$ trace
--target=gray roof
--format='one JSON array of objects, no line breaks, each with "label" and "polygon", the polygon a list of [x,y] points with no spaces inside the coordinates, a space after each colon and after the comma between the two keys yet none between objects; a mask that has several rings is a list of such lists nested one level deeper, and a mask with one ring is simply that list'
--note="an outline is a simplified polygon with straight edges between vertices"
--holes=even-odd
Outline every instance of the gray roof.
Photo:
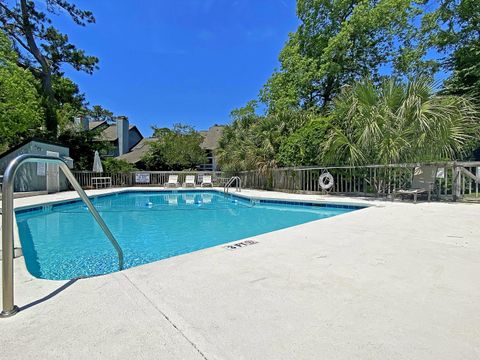
[{"label": "gray roof", "polygon": [[137,145],[130,150],[130,152],[124,154],[117,157],[115,158],[120,160],[124,160],[130,163],[135,164],[142,160],[144,156],[148,151],[150,147],[150,142],[156,141],[159,139],[155,138],[143,138]]},{"label": "gray roof", "polygon": [[219,141],[223,133],[224,127],[225,126],[218,125],[214,125],[207,130],[209,131],[199,131],[199,132],[203,137],[204,135],[204,140],[202,144],[201,145],[202,149],[210,150],[214,150],[218,148],[219,144]]},{"label": "gray roof", "polygon": [[0,158],[2,158],[6,156],[28,144],[31,142],[33,142],[41,144],[53,145],[55,146],[62,147],[69,150],[69,146],[59,143],[43,139],[33,137],[29,139],[25,140],[17,145],[8,149],[1,153],[0,154]]},{"label": "gray roof", "polygon": [[89,125],[89,130],[91,130],[95,129],[100,126],[105,124],[106,126],[107,124],[107,122],[105,121],[91,121],[87,124]]},{"label": "gray roof", "polygon": [[[110,141],[114,141],[118,139],[117,130],[117,125],[115,124],[111,124],[103,130],[100,135],[102,139],[103,140]],[[132,125],[129,125],[129,131],[133,129],[136,126]]]}]

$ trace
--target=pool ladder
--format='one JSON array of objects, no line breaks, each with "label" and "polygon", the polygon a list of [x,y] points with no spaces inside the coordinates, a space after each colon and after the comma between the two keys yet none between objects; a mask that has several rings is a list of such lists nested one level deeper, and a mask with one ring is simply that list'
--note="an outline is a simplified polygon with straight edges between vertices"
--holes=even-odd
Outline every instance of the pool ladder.
[{"label": "pool ladder", "polygon": [[228,193],[230,187],[235,183],[235,187],[237,192],[241,192],[241,178],[237,176],[233,176],[228,180],[224,186],[224,193]]},{"label": "pool ladder", "polygon": [[14,210],[13,197],[15,176],[19,167],[25,163],[46,163],[58,165],[88,208],[96,221],[103,231],[117,252],[120,270],[123,269],[124,258],[122,249],[113,235],[84,191],[64,161],[57,157],[29,154],[25,154],[17,157],[10,162],[5,171],[3,179],[2,196],[2,294],[3,308],[0,314],[0,318],[13,316],[19,311],[18,307],[14,305],[13,265],[14,251],[14,219],[13,214]]}]

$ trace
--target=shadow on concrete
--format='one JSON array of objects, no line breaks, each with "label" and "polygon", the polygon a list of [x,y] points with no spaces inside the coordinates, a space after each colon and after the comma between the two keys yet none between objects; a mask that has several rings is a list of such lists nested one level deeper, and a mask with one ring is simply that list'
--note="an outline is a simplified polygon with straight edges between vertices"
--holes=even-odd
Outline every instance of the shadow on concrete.
[{"label": "shadow on concrete", "polygon": [[28,310],[27,309],[40,304],[54,297],[60,293],[65,290],[79,280],[80,279],[72,279],[60,287],[49,294],[41,298],[30,303],[20,307],[19,310],[20,311]]}]

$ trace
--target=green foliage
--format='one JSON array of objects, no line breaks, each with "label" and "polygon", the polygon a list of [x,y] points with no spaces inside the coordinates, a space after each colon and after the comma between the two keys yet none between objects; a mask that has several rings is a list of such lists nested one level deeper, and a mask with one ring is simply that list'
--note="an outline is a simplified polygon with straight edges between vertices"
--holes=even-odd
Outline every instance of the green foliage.
[{"label": "green foliage", "polygon": [[478,112],[472,102],[460,96],[441,95],[434,93],[432,82],[423,78],[406,84],[394,79],[388,79],[377,86],[370,80],[365,80],[344,89],[343,93],[336,99],[332,114],[333,126],[324,145],[325,153],[324,160],[331,163],[356,165],[448,160],[456,160],[469,152],[468,145],[479,135]]},{"label": "green foliage", "polygon": [[390,64],[398,73],[407,74],[430,73],[435,66],[435,62],[426,62],[423,58],[427,49],[414,21],[421,13],[422,1],[410,0],[297,0],[297,14],[301,22],[297,31],[291,35],[280,55],[280,69],[273,74],[261,92],[261,100],[268,105],[269,112],[291,108],[303,108],[308,109],[319,106],[325,110],[342,86],[367,75],[378,80],[381,68]]},{"label": "green foliage", "polygon": [[450,60],[450,65],[453,72],[451,77],[446,82],[446,93],[471,96],[480,105],[480,41],[467,45],[455,51]]},{"label": "green foliage", "polygon": [[70,79],[62,75],[54,75],[52,78],[52,84],[55,94],[57,102],[55,107],[56,115],[60,129],[70,126],[73,122],[75,117],[80,116],[84,116],[88,113],[85,107],[85,97],[83,93],[81,93],[79,87]]},{"label": "green foliage", "polygon": [[431,38],[432,44],[436,46],[441,51],[448,54],[445,61],[445,67],[453,73],[445,83],[447,93],[461,95],[468,95],[474,98],[476,102],[480,104],[480,34],[479,30],[480,18],[480,2],[476,0],[443,0],[440,4],[439,8],[428,17],[429,28],[432,32]]},{"label": "green foliage", "polygon": [[154,126],[152,128],[154,132],[153,133],[153,137],[156,138],[162,138],[170,134],[172,130],[169,128],[163,127],[165,128],[158,128]]},{"label": "green foliage", "polygon": [[104,108],[100,105],[95,105],[89,110],[88,115],[95,121],[106,121],[108,122],[113,120],[113,115],[115,114],[109,110]]},{"label": "green foliage", "polygon": [[206,162],[206,155],[204,151],[200,146],[203,141],[203,137],[190,126],[179,124],[175,124],[172,130],[164,128],[159,129],[154,127],[154,135],[158,141],[151,141],[149,150],[143,160],[147,168],[151,170],[173,170],[177,171],[181,170],[192,169],[201,164]]},{"label": "green foliage", "polygon": [[322,156],[322,147],[323,143],[326,139],[326,135],[330,126],[330,119],[326,118],[319,118],[313,120],[286,138],[282,143],[276,156],[278,163],[282,166],[311,166],[320,164]]},{"label": "green foliage", "polygon": [[129,172],[137,170],[135,166],[132,164],[124,160],[112,158],[108,158],[102,161],[103,167],[105,172],[110,173],[120,173]]},{"label": "green foliage", "polygon": [[[443,0],[439,1],[407,0],[297,0],[297,11],[300,23],[296,32],[292,33],[280,54],[280,69],[274,72],[260,93],[260,100],[267,105],[267,116],[255,114],[255,101],[232,113],[233,123],[225,129],[218,155],[222,169],[232,172],[253,169],[267,170],[277,166],[316,165],[328,162],[339,164],[349,163],[356,164],[453,159],[465,157],[478,141],[478,111],[470,99],[480,104],[480,33],[480,2],[476,0]],[[445,83],[446,89],[437,93],[429,79],[442,65],[453,74]],[[284,129],[278,117],[282,114],[294,119],[301,113],[308,114],[312,120]],[[434,46],[447,60],[428,59],[427,54]],[[386,68],[392,68],[391,77],[383,75]],[[468,95],[463,97],[447,95]]]},{"label": "green foliage", "polygon": [[70,155],[74,160],[74,165],[76,170],[85,170],[92,171],[94,156],[95,151],[99,151],[99,153],[103,153],[108,152],[111,148],[110,143],[98,140],[99,131],[80,131],[69,128],[60,133],[57,140],[70,148]]},{"label": "green foliage", "polygon": [[70,79],[66,77],[62,74],[57,74],[52,77],[52,84],[56,97],[59,106],[64,106],[62,105],[68,104],[77,109],[83,109],[85,104],[85,95],[81,93],[79,87]]},{"label": "green foliage", "polygon": [[40,80],[41,84],[39,88],[42,96],[46,129],[55,136],[58,130],[59,116],[64,116],[63,120],[70,119],[75,105],[69,103],[68,107],[62,107],[62,97],[67,93],[64,88],[64,84],[57,84],[62,90],[57,89],[54,83],[62,77],[61,65],[67,63],[77,70],[91,73],[97,68],[98,58],[86,55],[84,51],[78,48],[70,42],[68,36],[58,31],[52,24],[52,20],[49,15],[67,14],[77,24],[82,26],[95,21],[92,12],[82,10],[67,0],[19,0],[14,2],[0,1],[0,27],[10,38],[13,43],[18,54],[17,62],[24,68],[32,69],[32,73]]},{"label": "green foliage", "polygon": [[68,36],[59,32],[56,28],[50,26],[42,33],[37,34],[43,42],[42,47],[50,60],[51,60],[53,73],[59,73],[61,69],[61,64],[66,63],[70,64],[76,71],[83,71],[91,75],[95,69],[97,69],[98,58],[86,55],[85,52],[69,42]]},{"label": "green foliage", "polygon": [[225,128],[217,152],[219,164],[223,170],[232,173],[236,173],[243,170],[259,169],[262,171],[277,167],[278,163],[277,159],[277,155],[282,144],[290,135],[311,121],[314,115],[310,112],[294,110],[286,110],[264,116],[256,115],[256,103],[250,102],[246,107],[234,110],[231,115],[233,120],[232,124]]},{"label": "green foliage", "polygon": [[29,71],[16,65],[17,56],[8,38],[0,31],[0,152],[20,142],[31,133],[40,126],[43,120],[43,113],[40,102],[40,98],[36,89],[36,81]]}]

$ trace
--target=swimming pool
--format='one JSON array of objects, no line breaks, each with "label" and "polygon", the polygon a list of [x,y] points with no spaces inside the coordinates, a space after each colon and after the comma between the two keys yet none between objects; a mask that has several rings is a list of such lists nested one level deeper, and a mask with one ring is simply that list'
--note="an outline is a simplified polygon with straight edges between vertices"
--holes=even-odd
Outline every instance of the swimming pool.
[{"label": "swimming pool", "polygon": [[[94,197],[92,201],[121,246],[125,257],[124,269],[131,267],[214,246],[304,223],[342,214],[362,208],[358,206],[290,202],[271,200],[251,200],[210,190],[206,191],[130,191]],[[16,210],[16,218],[24,256],[27,268],[32,275],[39,278],[61,280],[104,274],[118,270],[118,260],[116,252],[81,200]]]}]

